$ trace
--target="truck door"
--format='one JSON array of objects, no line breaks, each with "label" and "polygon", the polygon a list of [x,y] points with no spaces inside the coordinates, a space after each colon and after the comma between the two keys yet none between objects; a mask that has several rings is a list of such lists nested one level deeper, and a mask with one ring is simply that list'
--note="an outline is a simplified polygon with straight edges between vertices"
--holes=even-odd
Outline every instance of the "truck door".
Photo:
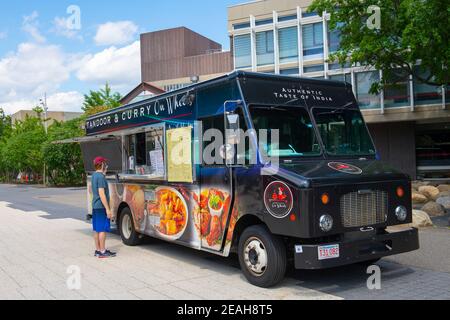
[{"label": "truck door", "polygon": [[232,180],[232,168],[227,166],[223,157],[224,147],[225,130],[224,115],[221,115],[200,119],[203,128],[202,133],[202,164],[200,167],[200,195],[196,198],[199,206],[197,210],[200,217],[200,233],[202,248],[211,251],[222,251],[226,240],[226,232],[228,220],[232,209],[233,195]]}]

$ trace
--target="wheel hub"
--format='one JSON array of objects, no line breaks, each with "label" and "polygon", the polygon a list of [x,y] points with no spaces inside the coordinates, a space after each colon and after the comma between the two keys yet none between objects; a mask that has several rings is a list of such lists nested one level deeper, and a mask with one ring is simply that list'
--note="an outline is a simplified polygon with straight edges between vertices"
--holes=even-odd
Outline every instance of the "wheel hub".
[{"label": "wheel hub", "polygon": [[132,225],[130,217],[127,213],[123,218],[122,221],[122,230],[123,236],[127,239],[129,239],[131,237],[132,231]]},{"label": "wheel hub", "polygon": [[247,241],[245,247],[244,256],[244,260],[247,268],[253,275],[258,276],[262,276],[265,272],[267,268],[267,252],[264,245],[261,240],[256,238],[252,238]]}]

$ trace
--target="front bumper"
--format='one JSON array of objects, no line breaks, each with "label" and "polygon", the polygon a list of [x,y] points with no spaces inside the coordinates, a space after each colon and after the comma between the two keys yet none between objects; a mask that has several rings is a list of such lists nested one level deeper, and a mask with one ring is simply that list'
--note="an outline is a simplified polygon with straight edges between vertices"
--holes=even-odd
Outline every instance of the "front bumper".
[{"label": "front bumper", "polygon": [[[296,246],[295,257],[295,269],[308,269],[310,270],[331,268],[367,261],[374,260],[393,255],[409,252],[419,249],[419,238],[418,229],[413,228],[402,231],[373,236],[369,239],[361,240],[350,240],[318,245],[300,245]],[[319,260],[319,246],[339,245],[339,257],[331,259]]]}]

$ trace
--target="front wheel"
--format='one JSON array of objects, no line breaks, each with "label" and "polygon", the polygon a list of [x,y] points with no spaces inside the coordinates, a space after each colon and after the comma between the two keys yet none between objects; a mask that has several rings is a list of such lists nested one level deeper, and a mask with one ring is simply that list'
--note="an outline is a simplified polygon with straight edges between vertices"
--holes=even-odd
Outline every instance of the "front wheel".
[{"label": "front wheel", "polygon": [[124,208],[120,215],[119,224],[118,224],[121,237],[124,244],[128,246],[136,246],[140,244],[142,240],[140,236],[136,231],[134,227],[133,217],[131,212],[129,208]]},{"label": "front wheel", "polygon": [[250,283],[258,287],[267,288],[275,286],[283,280],[285,276],[287,266],[286,247],[282,240],[278,237],[272,235],[266,227],[261,225],[248,227],[242,234],[239,241],[239,260],[242,272]]}]

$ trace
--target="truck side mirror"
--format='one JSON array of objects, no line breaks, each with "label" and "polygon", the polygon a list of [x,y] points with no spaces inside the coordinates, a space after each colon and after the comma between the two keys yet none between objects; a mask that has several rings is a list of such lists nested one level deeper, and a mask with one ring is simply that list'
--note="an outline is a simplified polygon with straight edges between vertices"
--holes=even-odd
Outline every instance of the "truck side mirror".
[{"label": "truck side mirror", "polygon": [[240,142],[240,120],[239,115],[232,113],[227,113],[225,117],[226,118],[225,123],[226,121],[225,132],[225,144],[223,147],[223,155],[225,159],[227,166],[233,166],[237,165],[237,157],[238,145]]}]

